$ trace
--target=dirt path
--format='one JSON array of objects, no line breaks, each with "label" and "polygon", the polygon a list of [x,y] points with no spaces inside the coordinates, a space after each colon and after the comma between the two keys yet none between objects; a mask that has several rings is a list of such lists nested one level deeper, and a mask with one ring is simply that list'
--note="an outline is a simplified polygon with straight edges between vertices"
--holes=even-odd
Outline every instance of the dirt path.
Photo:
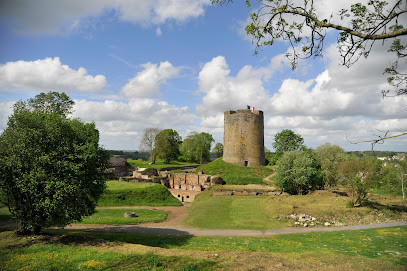
[{"label": "dirt path", "polygon": [[271,185],[274,185],[274,182],[273,182],[269,179],[273,177],[276,175],[276,171],[275,170],[272,174],[264,178],[263,179],[264,182]]}]

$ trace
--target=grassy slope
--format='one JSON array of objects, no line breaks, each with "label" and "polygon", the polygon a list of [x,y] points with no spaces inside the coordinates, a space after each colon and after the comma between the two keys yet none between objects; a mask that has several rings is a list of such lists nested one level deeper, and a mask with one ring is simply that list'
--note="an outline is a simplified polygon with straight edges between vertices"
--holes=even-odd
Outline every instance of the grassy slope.
[{"label": "grassy slope", "polygon": [[99,198],[98,206],[179,206],[183,204],[180,201],[173,197],[169,191],[163,185],[152,183],[135,183],[116,181],[107,181],[107,191]]},{"label": "grassy slope", "polygon": [[212,191],[216,190],[216,187],[205,191],[198,196],[190,207],[188,217],[184,222],[194,227],[233,229],[258,229],[281,228],[294,226],[294,222],[286,217],[291,214],[305,214],[313,216],[317,219],[317,224],[322,225],[326,222],[349,225],[356,224],[365,224],[382,222],[401,219],[407,220],[407,207],[403,206],[401,197],[381,195],[371,195],[371,205],[357,208],[345,208],[348,198],[334,193],[323,191],[317,191],[313,194],[300,196],[212,196]]},{"label": "grassy slope", "polygon": [[238,184],[242,185],[249,184],[265,184],[262,179],[272,174],[273,170],[269,167],[248,167],[235,165],[225,162],[220,158],[215,160],[208,164],[202,165],[196,170],[197,172],[202,170],[205,174],[214,175],[218,174],[224,179],[227,184]]}]

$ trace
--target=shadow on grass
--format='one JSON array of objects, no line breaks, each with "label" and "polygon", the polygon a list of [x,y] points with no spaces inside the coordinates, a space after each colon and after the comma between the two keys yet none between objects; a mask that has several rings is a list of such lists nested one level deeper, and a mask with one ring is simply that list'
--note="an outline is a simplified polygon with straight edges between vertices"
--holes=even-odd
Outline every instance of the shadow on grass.
[{"label": "shadow on grass", "polygon": [[393,212],[402,213],[407,213],[407,206],[399,205],[384,205],[380,203],[373,201],[368,201],[364,202],[362,206],[363,206],[378,210],[388,210]]},{"label": "shadow on grass", "polygon": [[[82,238],[84,238],[84,244],[94,245],[98,246],[98,243],[88,243],[91,239],[86,240],[86,238],[91,238],[104,242],[106,241],[128,243],[131,244],[138,244],[153,247],[170,248],[174,248],[185,245],[192,236],[187,232],[173,229],[159,228],[136,227],[130,229],[127,227],[114,227],[114,231],[111,227],[102,227],[97,229],[71,230],[57,230],[47,231],[50,233],[65,236],[61,241],[65,240],[68,242],[76,242]],[[79,239],[73,238],[74,237],[79,237]]]}]

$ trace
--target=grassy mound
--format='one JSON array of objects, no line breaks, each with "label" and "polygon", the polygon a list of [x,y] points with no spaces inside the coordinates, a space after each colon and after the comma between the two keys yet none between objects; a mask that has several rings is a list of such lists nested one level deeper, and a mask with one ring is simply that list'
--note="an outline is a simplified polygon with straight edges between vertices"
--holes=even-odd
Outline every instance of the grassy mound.
[{"label": "grassy mound", "polygon": [[210,163],[201,166],[195,171],[197,172],[202,170],[205,174],[214,175],[218,174],[222,177],[227,184],[236,184],[240,185],[253,184],[265,184],[262,179],[272,174],[273,170],[269,167],[248,167],[236,165],[225,162],[220,158],[215,160]]},{"label": "grassy mound", "polygon": [[100,199],[99,198],[98,206],[179,206],[183,204],[171,195],[171,194],[165,187],[160,184],[150,183],[134,183],[119,181],[107,181],[107,189]]}]

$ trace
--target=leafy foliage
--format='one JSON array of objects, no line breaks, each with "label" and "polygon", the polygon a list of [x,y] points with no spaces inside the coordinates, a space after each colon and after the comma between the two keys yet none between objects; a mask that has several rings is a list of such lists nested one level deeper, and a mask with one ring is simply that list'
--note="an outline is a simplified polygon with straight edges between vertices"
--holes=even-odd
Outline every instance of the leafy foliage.
[{"label": "leafy foliage", "polygon": [[210,155],[211,145],[214,140],[211,134],[203,132],[201,133],[191,132],[193,133],[189,134],[180,147],[180,151],[183,157],[186,161],[195,162],[199,162],[201,165],[205,161],[209,161]]},{"label": "leafy foliage", "polygon": [[304,144],[304,141],[301,135],[297,134],[295,134],[292,130],[286,129],[275,135],[274,140],[273,146],[278,157],[279,157],[286,152],[289,151],[299,150],[299,149],[304,147],[303,142]]},{"label": "leafy foliage", "polygon": [[215,153],[216,157],[216,158],[220,158],[224,155],[223,154],[224,147],[222,143],[216,143],[215,148],[214,146],[213,152]]},{"label": "leafy foliage", "polygon": [[142,139],[141,140],[139,147],[140,150],[148,152],[150,154],[153,165],[154,164],[156,160],[157,152],[155,148],[155,140],[157,135],[161,130],[157,128],[148,128],[144,130]]},{"label": "leafy foliage", "polygon": [[319,165],[310,150],[297,150],[285,152],[276,165],[277,174],[274,180],[277,186],[284,191],[290,194],[306,194],[309,192],[323,187],[323,183]]},{"label": "leafy foliage", "polygon": [[338,169],[340,175],[344,178],[347,191],[350,197],[350,204],[352,207],[357,206],[363,203],[367,196],[367,194],[373,183],[376,176],[377,165],[374,160],[369,160],[358,158],[350,158],[340,164]]},{"label": "leafy foliage", "polygon": [[172,159],[177,159],[180,153],[179,151],[179,147],[182,142],[182,140],[178,133],[174,130],[170,129],[165,129],[158,133],[155,138],[155,151],[160,158],[164,159],[165,163],[169,163]]},{"label": "leafy foliage", "polygon": [[321,165],[325,188],[328,189],[334,187],[337,183],[339,176],[338,168],[341,162],[345,161],[347,155],[344,150],[340,147],[336,145],[332,145],[328,143],[324,144],[324,145],[317,147],[315,152],[318,161],[320,165]]},{"label": "leafy foliage", "polygon": [[[8,126],[0,137],[0,199],[9,209],[16,218],[19,224],[19,230],[23,233],[33,232],[37,233],[44,227],[55,226],[64,226],[74,221],[80,221],[84,215],[89,215],[94,211],[97,201],[106,186],[103,176],[110,155],[98,146],[99,134],[94,123],[84,123],[77,119],[68,119],[65,114],[71,110],[68,105],[73,105],[72,101],[66,100],[66,95],[60,95],[61,101],[57,100],[59,96],[52,93],[42,94],[26,103],[21,101],[16,104],[13,113],[8,122]],[[51,107],[56,103],[56,108]],[[59,106],[63,103],[67,106]]]}]

